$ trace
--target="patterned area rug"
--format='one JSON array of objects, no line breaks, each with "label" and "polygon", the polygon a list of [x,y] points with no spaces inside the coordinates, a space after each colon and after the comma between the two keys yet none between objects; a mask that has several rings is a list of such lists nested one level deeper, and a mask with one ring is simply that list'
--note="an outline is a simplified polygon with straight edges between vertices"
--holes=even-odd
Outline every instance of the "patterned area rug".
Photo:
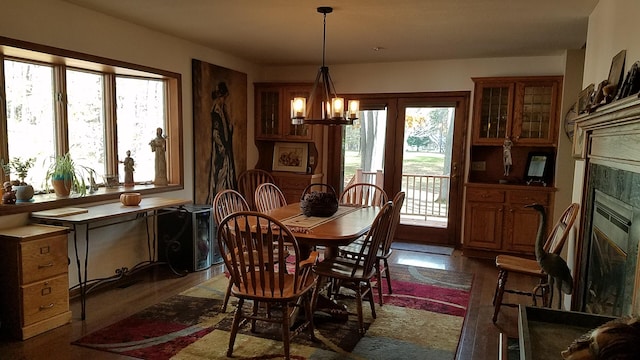
[{"label": "patterned area rug", "polygon": [[[364,336],[358,334],[356,316],[349,316],[348,321],[334,321],[317,313],[314,321],[319,342],[311,342],[306,332],[295,337],[291,345],[292,359],[454,359],[468,304],[472,281],[472,274],[407,266],[393,266],[391,270],[393,294],[386,294],[386,280],[383,280],[384,307],[378,306],[376,293],[376,319],[372,319],[368,303],[363,305],[367,330]],[[219,311],[228,281],[224,275],[220,275],[163,302],[152,306],[128,318],[86,336],[73,343],[78,345],[144,359],[225,359],[235,302],[223,314]],[[236,339],[233,356],[237,359],[280,359],[283,353],[279,330],[268,325],[258,326],[258,333],[250,333],[248,324],[242,327]],[[340,300],[352,310],[356,307],[349,299]]]}]

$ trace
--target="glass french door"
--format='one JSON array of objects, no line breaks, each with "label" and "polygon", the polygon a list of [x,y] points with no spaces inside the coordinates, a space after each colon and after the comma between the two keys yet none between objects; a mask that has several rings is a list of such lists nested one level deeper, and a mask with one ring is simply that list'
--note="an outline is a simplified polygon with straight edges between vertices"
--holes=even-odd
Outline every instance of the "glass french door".
[{"label": "glass french door", "polygon": [[386,191],[390,199],[399,191],[405,191],[406,197],[401,212],[401,218],[395,239],[432,244],[455,245],[460,237],[460,224],[462,192],[461,172],[464,164],[464,131],[468,111],[469,93],[445,94],[428,94],[404,95],[400,97],[361,97],[361,112],[357,124],[330,131],[330,140],[339,137],[340,141],[329,141],[331,151],[338,153],[342,160],[339,165],[329,164],[329,181],[336,180],[340,190],[352,182],[366,182],[379,185]]}]

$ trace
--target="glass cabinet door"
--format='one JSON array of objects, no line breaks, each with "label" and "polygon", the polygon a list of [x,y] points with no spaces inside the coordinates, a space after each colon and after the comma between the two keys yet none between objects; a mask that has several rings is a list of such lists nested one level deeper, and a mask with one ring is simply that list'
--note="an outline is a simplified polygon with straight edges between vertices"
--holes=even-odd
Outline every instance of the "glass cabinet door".
[{"label": "glass cabinet door", "polygon": [[498,84],[494,83],[490,84],[479,84],[476,84],[476,92],[475,120],[474,143],[479,144],[502,144],[506,136],[511,136],[510,130],[512,117],[514,85],[511,83]]},{"label": "glass cabinet door", "polygon": [[256,87],[256,128],[255,139],[276,139],[281,137],[282,131],[282,102],[280,89],[276,87],[264,88],[260,88]]},{"label": "glass cabinet door", "polygon": [[554,124],[556,124],[556,112],[557,107],[556,100],[559,89],[559,83],[552,81],[548,82],[530,83],[518,83],[516,91],[516,104],[513,134],[515,142],[532,144],[545,143],[553,144],[555,140]]}]

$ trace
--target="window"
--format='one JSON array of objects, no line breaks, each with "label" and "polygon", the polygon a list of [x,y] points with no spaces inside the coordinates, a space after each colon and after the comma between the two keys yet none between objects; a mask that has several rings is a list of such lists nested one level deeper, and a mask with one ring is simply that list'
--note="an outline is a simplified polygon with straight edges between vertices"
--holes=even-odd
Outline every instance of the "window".
[{"label": "window", "polygon": [[7,141],[9,158],[19,157],[23,159],[35,158],[34,166],[29,172],[25,180],[37,189],[42,188],[41,184],[46,172],[46,167],[42,166],[55,151],[55,125],[53,91],[53,70],[51,66],[12,60],[4,60],[4,68],[6,97]]},{"label": "window", "polygon": [[[149,143],[156,133],[158,127],[164,128],[165,110],[164,93],[165,89],[163,81],[137,78],[116,77],[118,158],[122,161],[126,156],[126,151],[130,151],[135,163],[135,172],[134,181],[139,182],[151,182],[154,178],[154,155],[150,150]],[[124,181],[124,172],[120,171],[120,182]]]},{"label": "window", "polygon": [[69,143],[69,153],[76,163],[91,167],[99,174],[104,174],[106,157],[105,150],[105,131],[103,78],[101,74],[75,70],[66,70],[68,131]]},{"label": "window", "polygon": [[[154,158],[148,143],[156,136],[156,129],[161,127],[167,138],[167,166],[169,185],[160,190],[175,190],[183,187],[181,127],[180,98],[181,76],[178,74],[123,62],[0,37],[0,87],[0,94],[5,93],[5,98],[0,100],[0,133],[0,159],[6,161],[18,157],[22,159],[36,158],[36,162],[25,180],[44,196],[35,202],[53,201],[49,195],[43,194],[46,187],[44,181],[46,170],[52,157],[69,153],[76,163],[93,168],[98,176],[95,180],[102,186],[106,175],[114,175],[121,180],[118,189],[102,189],[92,196],[116,198],[120,192],[132,190],[123,188],[124,172],[122,163],[129,150],[135,162],[134,179],[137,191],[153,190]],[[2,174],[0,168],[0,179],[7,180],[7,174]]]}]

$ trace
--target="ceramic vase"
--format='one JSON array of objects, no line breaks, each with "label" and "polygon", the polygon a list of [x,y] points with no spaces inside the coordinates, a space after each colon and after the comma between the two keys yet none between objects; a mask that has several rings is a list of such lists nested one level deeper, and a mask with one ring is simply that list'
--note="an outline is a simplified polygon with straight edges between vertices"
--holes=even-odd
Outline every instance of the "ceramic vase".
[{"label": "ceramic vase", "polygon": [[13,187],[17,201],[18,202],[28,202],[32,199],[34,194],[34,190],[32,186],[30,185],[18,185]]}]

